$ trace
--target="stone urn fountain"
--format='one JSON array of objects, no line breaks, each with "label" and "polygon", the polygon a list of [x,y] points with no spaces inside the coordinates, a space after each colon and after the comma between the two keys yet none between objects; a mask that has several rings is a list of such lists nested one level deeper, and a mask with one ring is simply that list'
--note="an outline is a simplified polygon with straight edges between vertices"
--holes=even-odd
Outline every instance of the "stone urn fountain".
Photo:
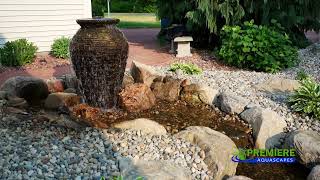
[{"label": "stone urn fountain", "polygon": [[78,19],[77,22],[81,27],[72,39],[70,46],[70,52],[73,68],[80,84],[80,92],[86,103],[91,106],[100,108],[107,110],[114,108],[117,106],[119,92],[120,92],[128,55],[128,43],[122,32],[115,26],[119,21],[119,19],[103,18],[97,19]]}]

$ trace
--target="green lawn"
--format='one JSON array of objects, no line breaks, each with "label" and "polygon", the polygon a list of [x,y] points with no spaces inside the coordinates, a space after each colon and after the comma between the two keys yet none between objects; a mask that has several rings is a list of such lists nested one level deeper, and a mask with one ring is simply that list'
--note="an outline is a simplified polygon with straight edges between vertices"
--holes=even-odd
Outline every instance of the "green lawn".
[{"label": "green lawn", "polygon": [[[120,19],[120,23],[118,25],[119,28],[160,28],[160,21],[156,18],[155,14],[147,13],[112,13],[111,16],[112,18],[116,18]],[[105,14],[105,17],[107,17],[107,14]]]}]

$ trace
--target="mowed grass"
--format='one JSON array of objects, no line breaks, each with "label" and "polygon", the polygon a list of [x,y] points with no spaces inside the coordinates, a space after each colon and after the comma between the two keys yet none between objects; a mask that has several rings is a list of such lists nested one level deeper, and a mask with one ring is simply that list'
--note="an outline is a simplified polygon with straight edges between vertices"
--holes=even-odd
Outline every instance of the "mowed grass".
[{"label": "mowed grass", "polygon": [[[111,16],[112,18],[116,18],[120,19],[120,23],[117,26],[120,28],[160,28],[160,21],[156,18],[155,14],[147,13],[112,13]],[[107,17],[107,14],[105,14],[105,17]]]}]

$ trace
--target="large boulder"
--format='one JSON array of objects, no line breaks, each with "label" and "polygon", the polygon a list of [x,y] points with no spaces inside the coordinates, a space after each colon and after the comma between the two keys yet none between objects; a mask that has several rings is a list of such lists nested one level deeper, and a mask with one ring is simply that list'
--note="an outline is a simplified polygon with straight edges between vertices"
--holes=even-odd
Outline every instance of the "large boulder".
[{"label": "large boulder", "polygon": [[190,180],[192,179],[190,173],[190,171],[185,168],[179,166],[167,161],[146,161],[140,160],[134,161],[134,162],[126,158],[123,158],[119,160],[119,165],[120,171],[124,179],[132,180],[141,177],[144,179],[149,180]]},{"label": "large boulder", "polygon": [[147,134],[160,135],[165,135],[167,132],[165,128],[163,126],[156,122],[148,119],[142,118],[138,118],[140,119],[130,120],[132,121],[127,121],[115,124],[114,127],[117,128],[122,129],[126,129],[139,130]]},{"label": "large boulder", "polygon": [[221,93],[218,97],[216,103],[217,106],[224,112],[231,114],[238,114],[242,113],[245,109],[245,108],[249,103],[249,101],[243,98],[242,97],[227,93]]},{"label": "large boulder", "polygon": [[152,84],[154,79],[155,79],[160,76],[158,74],[158,73],[149,66],[146,65],[135,61],[133,61],[132,64],[131,71],[130,69],[131,74],[134,79],[135,83],[143,83],[150,87]]},{"label": "large boulder", "polygon": [[155,96],[151,90],[147,85],[143,84],[133,84],[126,87],[122,91],[119,95],[120,95],[120,106],[126,110],[130,112],[137,112],[151,108],[155,104],[156,100]]},{"label": "large boulder", "polygon": [[47,83],[41,79],[32,77],[22,76],[17,76],[9,79],[2,85],[0,89],[1,91],[5,91],[11,96],[16,96],[22,98],[23,98],[28,101],[28,103],[34,104],[38,104],[39,102],[47,97],[49,93]]},{"label": "large boulder", "polygon": [[310,173],[307,178],[307,180],[320,180],[320,165],[316,166],[315,166]]},{"label": "large boulder", "polygon": [[296,131],[291,133],[289,137],[287,137],[284,146],[286,148],[294,148],[298,157],[299,162],[304,165],[310,168],[311,168],[317,165],[320,165],[320,136],[317,132],[313,131]]},{"label": "large boulder", "polygon": [[253,130],[253,135],[255,139],[255,146],[262,149],[267,148],[273,148],[279,146],[280,146],[280,139],[284,136],[283,129],[287,126],[285,120],[275,112],[271,110],[263,109],[259,107],[255,107],[248,109],[241,113],[241,118],[247,122],[252,126]]},{"label": "large boulder", "polygon": [[175,101],[179,99],[180,89],[181,91],[181,85],[182,81],[178,79],[173,79],[167,80],[165,79],[164,81],[154,82],[151,86],[151,88],[157,99],[164,100],[171,102]]},{"label": "large boulder", "polygon": [[234,142],[230,138],[223,134],[219,132],[213,130],[207,127],[192,126],[187,128],[187,129],[176,134],[175,135],[176,137],[184,139],[189,142],[193,144],[198,145],[205,153],[205,157],[204,161],[208,166],[208,168],[213,174],[214,179],[220,180],[226,176],[231,176],[235,175],[237,164],[231,160],[232,157],[237,148]]},{"label": "large boulder", "polygon": [[295,80],[279,78],[272,78],[270,79],[265,81],[259,84],[255,85],[255,88],[261,91],[272,92],[279,93],[279,92],[283,93],[287,92],[291,92],[297,89],[301,86],[299,82],[300,81]]},{"label": "large boulder", "polygon": [[184,86],[180,96],[181,98],[181,100],[185,101],[191,104],[197,104],[202,103],[210,105],[214,105],[213,104],[216,99],[219,92],[218,90],[214,89],[211,88],[205,85],[199,84],[192,84]]},{"label": "large boulder", "polygon": [[57,109],[60,107],[64,106],[71,107],[75,105],[80,104],[80,98],[77,94],[71,93],[65,93],[59,92],[57,93],[53,93],[49,95],[45,101],[45,108],[50,109]]}]

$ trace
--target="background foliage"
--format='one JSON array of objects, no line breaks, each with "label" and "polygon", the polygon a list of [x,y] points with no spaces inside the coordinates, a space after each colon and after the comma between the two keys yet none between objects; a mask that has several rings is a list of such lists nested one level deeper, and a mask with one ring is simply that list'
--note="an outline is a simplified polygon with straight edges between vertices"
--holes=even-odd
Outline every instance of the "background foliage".
[{"label": "background foliage", "polygon": [[34,59],[35,55],[36,52],[38,48],[32,43],[27,41],[26,39],[18,39],[18,40],[6,42],[4,46],[0,49],[0,63],[5,66],[22,66],[29,63],[32,63]]},{"label": "background foliage", "polygon": [[253,19],[258,25],[270,25],[272,19],[276,20],[284,27],[284,31],[289,35],[295,45],[302,47],[306,46],[308,44],[303,31],[310,30],[319,30],[320,26],[320,3],[316,0],[283,0],[279,1],[271,0],[158,0],[157,6],[158,8],[158,16],[161,18],[168,18],[171,22],[171,24],[182,24],[186,25],[196,41],[201,42],[202,45],[215,46],[219,45],[218,37],[221,29],[224,25],[232,25]]},{"label": "background foliage", "polygon": [[226,63],[232,65],[242,68],[247,68],[258,71],[272,72],[273,73],[281,70],[285,68],[291,67],[297,63],[298,57],[297,49],[293,47],[291,42],[288,36],[280,33],[273,29],[279,29],[260,25],[254,25],[253,20],[250,22],[245,22],[242,27],[238,26],[225,26],[222,30],[221,36],[222,40],[222,45],[219,54]]}]

